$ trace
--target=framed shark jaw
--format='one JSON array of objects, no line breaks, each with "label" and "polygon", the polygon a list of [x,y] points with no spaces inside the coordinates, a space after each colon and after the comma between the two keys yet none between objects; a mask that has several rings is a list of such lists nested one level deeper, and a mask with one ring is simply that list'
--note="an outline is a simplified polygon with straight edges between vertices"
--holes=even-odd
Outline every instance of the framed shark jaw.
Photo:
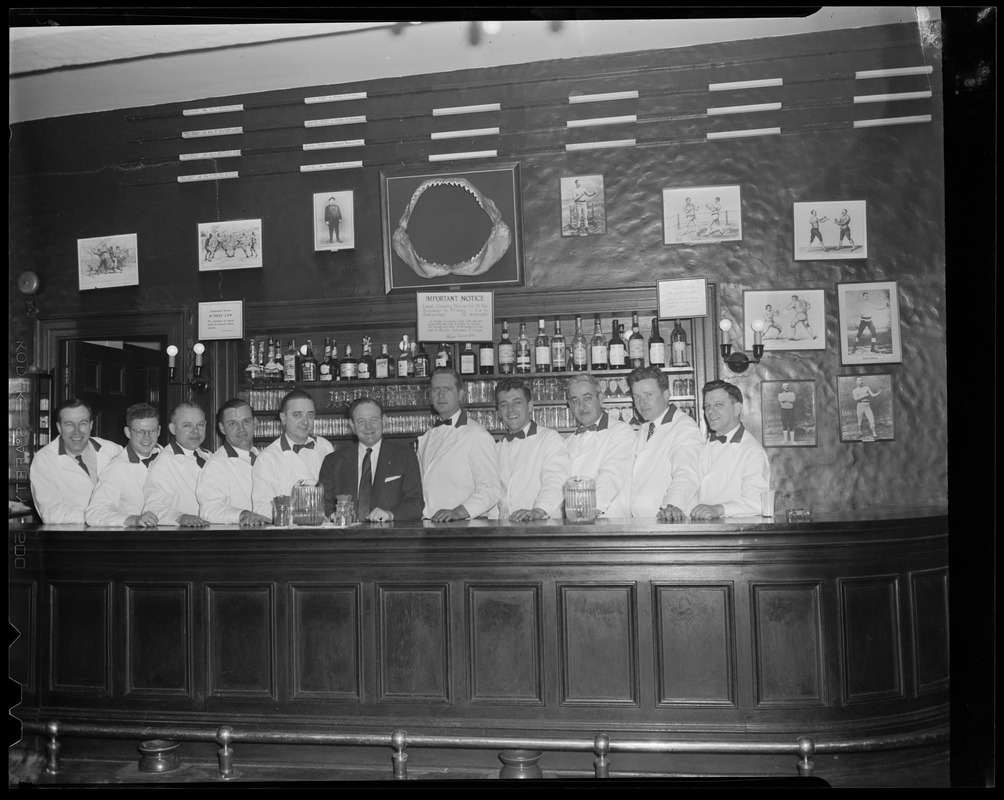
[{"label": "framed shark jaw", "polygon": [[480,169],[398,176],[382,174],[382,212],[385,239],[384,243],[386,290],[489,283],[507,285],[522,285],[522,262],[517,163]]}]

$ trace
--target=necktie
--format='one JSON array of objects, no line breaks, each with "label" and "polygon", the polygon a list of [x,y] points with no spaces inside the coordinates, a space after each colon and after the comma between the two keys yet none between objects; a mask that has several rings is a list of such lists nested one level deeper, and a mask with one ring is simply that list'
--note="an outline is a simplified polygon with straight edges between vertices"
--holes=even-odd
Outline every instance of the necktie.
[{"label": "necktie", "polygon": [[367,448],[362,464],[357,506],[357,518],[364,521],[371,509],[372,482],[371,459],[372,448]]},{"label": "necktie", "polygon": [[303,449],[314,449],[314,441],[310,441],[304,444],[294,444],[293,449],[294,453],[299,453]]},{"label": "necktie", "polygon": [[434,424],[434,427],[444,426],[452,426],[452,417],[447,419],[437,419]]},{"label": "necktie", "polygon": [[254,464],[256,459],[256,455],[254,452],[250,452],[250,462],[253,467]]},{"label": "necktie", "polygon": [[655,429],[655,422],[650,422],[646,439],[646,443],[653,436]]},{"label": "necktie", "polygon": [[575,435],[583,434],[587,431],[598,431],[598,423],[588,426],[579,425],[575,431]]},{"label": "necktie", "polygon": [[83,460],[81,455],[77,455],[75,458],[86,474],[90,476],[89,470]]},{"label": "necktie", "polygon": [[515,433],[508,433],[504,436],[507,442],[511,442],[518,439],[525,439],[525,431],[521,430]]},{"label": "necktie", "polygon": [[199,455],[198,451],[194,451],[194,456],[197,463],[199,469],[202,469],[205,465],[206,461]]}]

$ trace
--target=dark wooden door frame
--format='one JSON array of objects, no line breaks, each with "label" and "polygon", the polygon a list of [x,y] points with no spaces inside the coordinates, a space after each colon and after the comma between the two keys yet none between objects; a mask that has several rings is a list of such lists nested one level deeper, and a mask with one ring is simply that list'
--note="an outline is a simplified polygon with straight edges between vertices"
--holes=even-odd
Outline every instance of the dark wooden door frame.
[{"label": "dark wooden door frame", "polygon": [[[194,365],[190,341],[190,311],[186,308],[181,307],[146,311],[120,311],[113,314],[92,314],[39,319],[36,331],[36,348],[42,369],[54,373],[54,385],[66,386],[65,374],[56,376],[57,370],[66,368],[60,362],[61,342],[70,339],[125,340],[136,338],[167,336],[167,342],[177,344],[180,351],[177,364],[179,375],[190,375]],[[187,388],[169,384],[164,404],[166,410],[187,397]],[[64,398],[58,397],[53,400],[57,404]]]}]

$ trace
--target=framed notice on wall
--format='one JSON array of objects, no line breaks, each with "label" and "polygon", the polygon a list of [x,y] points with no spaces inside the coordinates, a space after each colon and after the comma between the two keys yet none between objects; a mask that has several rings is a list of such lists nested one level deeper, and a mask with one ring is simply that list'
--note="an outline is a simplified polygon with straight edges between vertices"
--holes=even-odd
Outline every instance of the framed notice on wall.
[{"label": "framed notice on wall", "polygon": [[663,319],[681,319],[708,316],[707,291],[707,279],[703,278],[695,279],[673,279],[661,280],[657,282],[658,297],[658,318]]},{"label": "framed notice on wall", "polygon": [[418,341],[463,342],[493,341],[494,297],[492,291],[458,291],[454,292],[416,292],[417,320]]},{"label": "framed notice on wall", "polygon": [[243,339],[244,335],[244,300],[230,301],[204,302],[198,303],[198,338],[203,341],[212,340]]}]

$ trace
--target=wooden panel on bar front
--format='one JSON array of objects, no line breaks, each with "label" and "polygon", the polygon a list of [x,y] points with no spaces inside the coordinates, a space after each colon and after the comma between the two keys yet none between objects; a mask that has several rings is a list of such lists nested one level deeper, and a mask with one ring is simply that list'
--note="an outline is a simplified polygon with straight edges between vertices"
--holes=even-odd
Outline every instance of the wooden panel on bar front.
[{"label": "wooden panel on bar front", "polygon": [[825,687],[820,595],[820,585],[816,583],[800,584],[763,583],[751,584],[755,663],[755,690],[757,707],[786,707],[817,706],[825,704]]},{"label": "wooden panel on bar front", "polygon": [[470,659],[470,703],[543,705],[543,641],[540,584],[525,585],[467,585],[467,623]]},{"label": "wooden panel on bar front", "polygon": [[264,699],[274,701],[276,697],[275,589],[273,584],[211,584],[206,587],[208,653],[207,674],[207,696],[240,699]]},{"label": "wooden panel on bar front", "polygon": [[35,694],[37,690],[34,677],[36,668],[35,657],[37,650],[37,619],[36,600],[37,584],[33,582],[12,582],[8,586],[9,609],[8,614],[9,623],[17,632],[17,638],[10,644],[8,657],[9,671],[9,678],[17,682],[24,694]]},{"label": "wooden panel on bar front", "polygon": [[632,584],[606,585],[558,584],[558,614],[561,649],[561,701],[563,705],[635,706],[639,704],[638,674],[636,585]]},{"label": "wooden panel on bar front", "polygon": [[658,691],[657,705],[736,706],[737,680],[735,661],[734,586],[730,583],[722,585],[682,585],[653,584]]},{"label": "wooden panel on bar front", "polygon": [[359,584],[296,584],[290,586],[292,676],[291,681],[291,700],[323,700],[359,703],[362,698],[362,622]]},{"label": "wooden panel on bar front", "polygon": [[949,681],[949,589],[947,568],[911,574],[913,602],[913,618],[916,690],[918,695],[947,688]]},{"label": "wooden panel on bar front", "polygon": [[125,646],[126,668],[125,695],[131,697],[192,697],[193,648],[191,638],[193,629],[191,604],[192,584],[131,584],[125,584],[126,642]]},{"label": "wooden panel on bar front", "polygon": [[381,585],[377,587],[378,605],[378,647],[377,660],[379,695],[381,701],[448,704],[451,700],[450,687],[451,683],[448,591],[447,585],[424,584],[419,586]]},{"label": "wooden panel on bar front", "polygon": [[81,582],[59,582],[50,584],[50,599],[51,617],[49,642],[50,664],[49,682],[51,691],[107,697],[112,693],[111,648],[111,583],[102,581],[93,583]]},{"label": "wooden panel on bar front", "polygon": [[837,581],[840,601],[844,684],[843,689],[845,701],[849,704],[904,697],[904,692],[899,605],[899,582],[897,576],[878,576],[869,578]]}]

